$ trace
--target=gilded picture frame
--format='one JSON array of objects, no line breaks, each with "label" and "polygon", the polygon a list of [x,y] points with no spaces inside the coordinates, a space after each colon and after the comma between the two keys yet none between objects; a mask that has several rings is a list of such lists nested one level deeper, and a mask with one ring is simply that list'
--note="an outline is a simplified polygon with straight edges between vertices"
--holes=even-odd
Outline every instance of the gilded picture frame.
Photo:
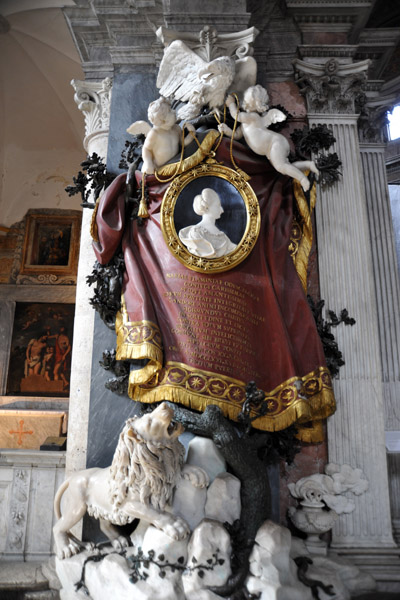
[{"label": "gilded picture frame", "polygon": [[25,235],[20,275],[38,276],[51,274],[57,276],[76,276],[79,253],[81,219],[79,215],[28,214],[26,220]]},{"label": "gilded picture frame", "polygon": [[[214,161],[209,161],[176,177],[165,192],[161,207],[161,227],[166,244],[176,259],[190,269],[198,272],[215,273],[229,270],[240,264],[251,252],[258,238],[261,220],[258,199],[252,188],[242,174]],[[187,242],[185,237],[190,230],[196,231],[190,236],[199,239],[199,231],[204,220],[196,206],[195,199],[201,195],[206,189],[214,191],[210,196],[218,196],[222,210],[218,210],[214,218],[214,235],[201,242],[203,248],[198,250],[196,244],[191,241]],[[219,250],[215,251],[210,240],[219,237]],[[211,252],[221,255],[210,257]],[[226,252],[221,248],[225,242]]]}]

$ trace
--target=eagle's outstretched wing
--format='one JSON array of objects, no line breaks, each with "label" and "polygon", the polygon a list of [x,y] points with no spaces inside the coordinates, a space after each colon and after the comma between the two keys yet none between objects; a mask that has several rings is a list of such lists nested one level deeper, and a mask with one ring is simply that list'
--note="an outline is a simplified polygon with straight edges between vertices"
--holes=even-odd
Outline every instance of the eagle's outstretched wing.
[{"label": "eagle's outstretched wing", "polygon": [[171,97],[184,102],[188,101],[195,91],[200,91],[202,84],[198,77],[198,72],[208,64],[194,52],[183,42],[179,40],[175,40],[165,49],[163,58],[160,65],[157,81],[157,85],[160,95],[167,98]]}]

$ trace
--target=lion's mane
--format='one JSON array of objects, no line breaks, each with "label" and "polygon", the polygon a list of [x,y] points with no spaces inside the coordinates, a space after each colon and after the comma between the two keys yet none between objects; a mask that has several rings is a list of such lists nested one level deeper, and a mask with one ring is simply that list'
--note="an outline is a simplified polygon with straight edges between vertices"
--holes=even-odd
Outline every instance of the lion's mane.
[{"label": "lion's mane", "polygon": [[127,421],[121,433],[117,447],[115,451],[110,471],[110,487],[111,501],[116,511],[127,497],[132,495],[140,500],[145,505],[151,504],[155,509],[164,510],[166,504],[170,502],[176,483],[180,476],[184,458],[184,446],[176,439],[166,442],[144,440],[135,430],[135,416]]}]

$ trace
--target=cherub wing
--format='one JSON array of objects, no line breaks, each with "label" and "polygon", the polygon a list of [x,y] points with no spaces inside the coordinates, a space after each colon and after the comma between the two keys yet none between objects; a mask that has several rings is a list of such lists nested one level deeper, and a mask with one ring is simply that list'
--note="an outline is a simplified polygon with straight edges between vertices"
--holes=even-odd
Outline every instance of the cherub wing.
[{"label": "cherub wing", "polygon": [[131,134],[134,135],[143,135],[147,136],[150,131],[152,127],[148,122],[143,120],[138,120],[140,121],[136,121],[129,126],[126,131]]},{"label": "cherub wing", "polygon": [[264,127],[268,127],[272,124],[286,120],[286,116],[283,112],[276,108],[275,108],[268,110],[268,112],[262,116],[262,120],[263,124]]},{"label": "cherub wing", "polygon": [[172,96],[173,98],[184,102],[188,101],[194,92],[201,89],[202,83],[198,77],[198,72],[208,64],[194,52],[183,42],[179,40],[175,40],[165,49],[163,58],[160,65],[157,81],[157,85],[160,95],[168,98]]}]

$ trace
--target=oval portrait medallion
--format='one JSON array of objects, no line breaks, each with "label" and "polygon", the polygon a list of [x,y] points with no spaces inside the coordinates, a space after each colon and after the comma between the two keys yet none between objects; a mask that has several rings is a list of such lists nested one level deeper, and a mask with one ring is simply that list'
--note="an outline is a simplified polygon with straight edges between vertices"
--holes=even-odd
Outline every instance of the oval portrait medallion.
[{"label": "oval portrait medallion", "polygon": [[200,165],[176,177],[165,193],[161,208],[161,224],[163,235],[169,249],[178,260],[190,269],[200,272],[214,273],[230,270],[239,264],[250,254],[257,240],[260,229],[260,212],[257,198],[252,188],[240,173],[217,163],[213,162]]}]

